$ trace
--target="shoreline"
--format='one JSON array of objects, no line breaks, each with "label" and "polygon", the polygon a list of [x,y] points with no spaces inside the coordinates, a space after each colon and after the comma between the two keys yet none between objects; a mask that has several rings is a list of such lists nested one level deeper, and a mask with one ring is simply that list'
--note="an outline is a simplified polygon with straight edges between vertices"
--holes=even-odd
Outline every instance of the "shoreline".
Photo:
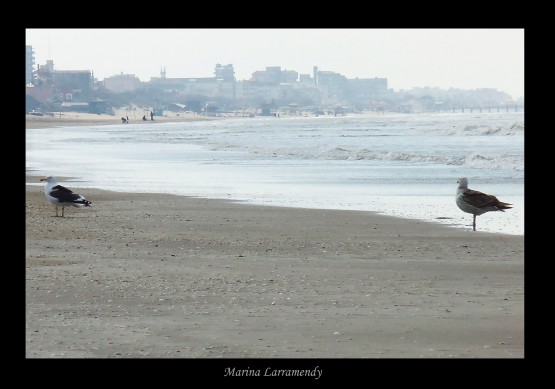
[{"label": "shoreline", "polygon": [[370,212],[278,207],[164,194],[110,192],[94,189],[75,190],[94,203],[90,209],[66,208],[66,218],[54,218],[54,207],[46,201],[41,186],[26,185],[26,357],[53,358],[75,357],[94,358],[414,358],[524,358],[524,236],[469,232],[439,224],[391,217]]},{"label": "shoreline", "polygon": [[[356,209],[330,208],[324,208],[301,206],[294,206],[279,204],[258,203],[258,202],[246,200],[238,200],[230,198],[226,198],[198,196],[194,196],[156,192],[134,192],[118,191],[107,189],[103,189],[107,191],[117,193],[140,194],[165,195],[175,196],[189,198],[196,198],[209,200],[222,201],[238,204],[294,209],[320,210],[324,211],[328,210],[335,211],[364,212],[382,216],[395,218],[401,220],[409,220],[424,223],[428,223],[449,228],[470,232],[466,229],[453,223],[443,223],[433,220],[429,220],[391,215],[382,212],[376,211]],[[79,188],[97,190],[103,190],[97,188],[89,187],[80,185],[79,177],[57,177],[58,181],[71,181],[68,185],[74,188]],[[26,169],[26,184],[35,184],[35,186],[42,186],[38,179],[44,175],[36,175],[32,170]],[[481,231],[479,230],[474,233],[483,233],[504,236],[524,237],[524,233],[520,234],[516,233],[509,233],[489,231]]]},{"label": "shoreline", "polygon": [[[41,116],[26,114],[26,128],[30,129],[59,127],[76,126],[117,125],[126,125],[120,121],[122,117],[129,117],[130,113],[129,110],[119,109],[114,115],[104,114],[97,114],[77,112],[54,112]],[[142,113],[136,114],[128,119],[130,124],[144,124],[171,123],[212,120],[240,119],[248,118],[248,116],[203,116],[197,113],[188,112],[178,113],[171,113],[161,116],[155,116],[153,121],[149,120],[143,121],[141,117],[137,118]],[[362,113],[354,113],[346,115],[345,117],[351,117],[370,116],[378,118],[389,117],[396,117],[404,115],[416,115],[427,112],[416,112],[407,114],[394,112],[379,113],[375,112],[364,112]],[[308,116],[292,115],[282,114],[281,119],[306,117]],[[333,116],[329,115],[314,116],[307,117],[333,118]],[[258,118],[273,118],[273,116],[263,116],[257,115]],[[446,113],[438,113],[439,116]]]}]

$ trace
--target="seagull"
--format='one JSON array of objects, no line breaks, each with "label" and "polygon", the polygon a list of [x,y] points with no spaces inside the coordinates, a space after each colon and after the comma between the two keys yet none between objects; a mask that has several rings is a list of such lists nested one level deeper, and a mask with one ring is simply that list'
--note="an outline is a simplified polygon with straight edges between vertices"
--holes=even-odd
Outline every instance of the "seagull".
[{"label": "seagull", "polygon": [[48,182],[47,183],[44,188],[44,192],[47,199],[50,203],[56,206],[56,217],[58,217],[58,206],[62,206],[62,213],[61,217],[64,217],[64,206],[82,207],[84,206],[89,207],[93,204],[81,195],[74,193],[69,189],[63,186],[57,184],[56,178],[52,176],[47,177],[39,180]]},{"label": "seagull", "polygon": [[476,231],[476,216],[491,211],[500,211],[504,212],[504,209],[510,209],[512,208],[511,204],[499,201],[495,196],[486,194],[475,190],[468,189],[468,179],[464,177],[458,179],[457,183],[459,184],[456,196],[456,204],[464,212],[473,214],[473,231]]}]

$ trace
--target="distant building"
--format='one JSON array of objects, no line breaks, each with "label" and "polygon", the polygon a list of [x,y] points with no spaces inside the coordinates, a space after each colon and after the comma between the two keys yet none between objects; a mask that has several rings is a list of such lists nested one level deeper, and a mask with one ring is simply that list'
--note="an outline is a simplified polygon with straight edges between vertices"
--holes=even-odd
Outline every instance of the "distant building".
[{"label": "distant building", "polygon": [[311,78],[310,74],[300,74],[299,77],[299,83],[304,84],[308,84],[313,85],[314,83],[313,79]]},{"label": "distant building", "polygon": [[189,79],[185,78],[177,78],[155,77],[151,77],[149,82],[145,83],[143,86],[147,88],[153,88],[158,90],[171,91],[179,91],[184,89],[186,84]]},{"label": "distant building", "polygon": [[26,66],[25,81],[26,85],[32,82],[35,63],[34,51],[31,45],[26,45]]},{"label": "distant building", "polygon": [[294,71],[283,70],[281,73],[281,83],[293,83],[297,82],[298,78],[298,72]]},{"label": "distant building", "polygon": [[369,102],[369,100],[380,97],[387,93],[387,78],[376,78],[368,78],[362,79],[356,78],[347,80],[348,88],[349,100],[353,102],[365,104]]},{"label": "distant building", "polygon": [[47,60],[45,65],[41,66],[37,66],[37,70],[35,71],[32,83],[34,88],[28,88],[26,92],[42,102],[46,102],[51,99],[51,102],[57,102],[79,100],[82,96],[82,92],[89,93],[92,89],[93,80],[91,71],[70,70],[62,71],[54,70],[54,65],[52,60]]},{"label": "distant building", "polygon": [[225,65],[217,64],[215,68],[215,72],[214,72],[216,79],[226,81],[235,81],[235,74],[234,69],[232,64]]},{"label": "distant building", "polygon": [[39,102],[44,104],[45,103],[57,101],[63,101],[63,95],[61,96],[59,91],[54,87],[52,79],[53,61],[49,59],[44,66],[37,65],[37,69],[32,72],[33,74],[31,82],[27,84],[26,91],[26,95],[31,96]]},{"label": "distant building", "polygon": [[236,92],[235,80],[233,66],[229,65],[224,66],[217,64],[215,70],[215,74],[220,77],[184,78],[171,78],[165,77],[165,68],[163,77],[151,77],[151,80],[142,86],[146,88],[153,88],[159,90],[176,92],[182,95],[193,96],[203,96],[209,98],[217,98],[234,99]]},{"label": "distant building", "polygon": [[46,62],[41,69],[42,69],[47,72],[51,72],[50,73],[54,72],[54,64],[53,60],[46,60]]},{"label": "distant building", "polygon": [[311,84],[299,83],[294,84],[290,84],[292,88],[288,91],[287,96],[290,103],[296,103],[300,105],[305,106],[319,105],[321,102],[321,90],[316,86]]},{"label": "distant building", "polygon": [[336,103],[346,99],[349,95],[348,85],[348,81],[346,77],[338,73],[331,71],[321,71],[317,70],[317,84],[323,92],[323,98],[324,102],[332,103]]},{"label": "distant building", "polygon": [[52,72],[52,80],[55,87],[66,90],[81,90],[81,91],[90,89],[92,86],[92,78],[91,71],[87,70],[59,70]]},{"label": "distant building", "polygon": [[55,92],[54,88],[50,85],[45,85],[37,87],[32,85],[26,87],[26,95],[32,96],[33,98],[42,103],[44,103],[55,98]]},{"label": "distant building", "polygon": [[115,75],[104,79],[104,88],[115,93],[132,92],[136,90],[140,87],[141,83],[140,79],[133,74],[123,74],[123,72],[119,75]]},{"label": "distant building", "polygon": [[269,103],[270,101],[279,100],[281,97],[281,88],[280,84],[270,83],[265,83],[249,80],[245,80],[237,82],[237,92],[236,96],[238,100]]},{"label": "distant building", "polygon": [[279,84],[281,77],[281,67],[266,67],[266,70],[253,72],[250,81],[261,83],[274,84]]},{"label": "distant building", "polygon": [[294,71],[281,70],[281,67],[277,66],[267,67],[265,71],[255,71],[252,75],[250,81],[269,84],[292,83],[297,81],[298,77],[298,72]]},{"label": "distant building", "polygon": [[318,85],[318,70],[319,72],[318,66],[313,66],[313,79],[314,85]]}]

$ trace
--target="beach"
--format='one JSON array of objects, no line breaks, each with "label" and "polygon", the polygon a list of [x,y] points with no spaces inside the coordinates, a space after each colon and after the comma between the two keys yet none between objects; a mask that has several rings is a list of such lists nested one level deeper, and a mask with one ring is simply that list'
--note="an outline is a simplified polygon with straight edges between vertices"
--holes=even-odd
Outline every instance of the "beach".
[{"label": "beach", "polygon": [[[26,358],[524,358],[524,237],[519,236],[474,232],[420,221],[395,218],[359,211],[300,209],[251,205],[228,201],[159,194],[118,193],[67,185],[93,202],[93,207],[85,209],[65,208],[65,218],[55,217],[55,208],[46,201],[41,186],[26,185]],[[38,183],[38,177],[27,176],[27,182]]]},{"label": "beach", "polygon": [[26,114],[26,128],[47,128],[52,127],[75,126],[115,125],[120,124],[124,125],[121,120],[122,117],[129,117],[129,123],[139,124],[171,122],[183,122],[203,120],[214,120],[220,117],[207,117],[192,113],[188,113],[172,114],[168,116],[155,116],[152,122],[148,116],[149,120],[143,121],[141,112],[134,115],[126,110],[120,109],[115,115],[72,112],[54,112],[52,116],[47,115],[39,116]]},{"label": "beach", "polygon": [[[371,212],[277,207],[156,193],[123,193],[81,187],[69,179],[67,186],[94,202],[91,209],[65,208],[65,218],[55,217],[55,207],[46,201],[39,178],[28,170],[26,190],[26,252],[25,279],[26,329],[25,350],[27,358],[524,358],[524,237],[452,228],[440,224],[384,216]],[[119,119],[74,114],[71,125],[65,118],[27,116],[27,128],[75,125],[116,124]]]}]

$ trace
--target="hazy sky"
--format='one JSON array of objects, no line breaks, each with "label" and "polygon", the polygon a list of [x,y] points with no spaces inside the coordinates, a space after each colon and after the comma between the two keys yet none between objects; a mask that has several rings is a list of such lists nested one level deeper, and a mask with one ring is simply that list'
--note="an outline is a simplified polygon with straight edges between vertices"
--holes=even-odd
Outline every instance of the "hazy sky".
[{"label": "hazy sky", "polygon": [[41,65],[48,59],[52,59],[56,70],[92,70],[99,80],[117,74],[134,74],[143,81],[149,81],[151,77],[159,77],[161,67],[166,66],[167,77],[213,77],[215,64],[233,64],[237,80],[249,79],[254,71],[263,70],[268,66],[279,66],[283,69],[312,74],[313,66],[340,73],[348,78],[386,77],[390,88],[395,90],[429,86],[445,89],[450,87],[466,89],[493,88],[509,93],[515,99],[524,95],[524,29],[26,29],[26,43],[35,49],[35,63]]}]

